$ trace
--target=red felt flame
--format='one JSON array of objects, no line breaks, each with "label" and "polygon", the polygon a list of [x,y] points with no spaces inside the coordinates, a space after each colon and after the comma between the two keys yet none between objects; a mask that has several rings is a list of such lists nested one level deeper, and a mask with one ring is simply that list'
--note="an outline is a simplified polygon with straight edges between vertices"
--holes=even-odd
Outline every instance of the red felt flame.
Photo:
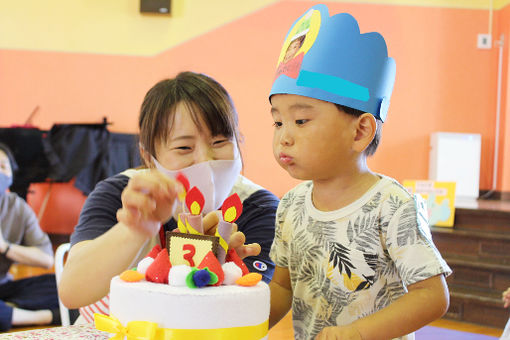
[{"label": "red felt flame", "polygon": [[[186,196],[185,202],[187,207],[191,214],[195,215],[199,215],[202,212],[204,205],[205,200],[203,195],[198,188],[194,186],[194,187],[189,190]],[[199,210],[197,212],[196,209],[198,206]]]},{"label": "red felt flame", "polygon": [[237,193],[234,193],[234,194],[228,197],[224,202],[222,206],[222,213],[224,221],[232,223],[236,221],[242,213],[243,207],[242,203]]},{"label": "red felt flame", "polygon": [[190,183],[188,179],[183,173],[179,172],[176,177],[176,180],[180,182],[183,186],[184,188],[187,193],[190,187]]}]

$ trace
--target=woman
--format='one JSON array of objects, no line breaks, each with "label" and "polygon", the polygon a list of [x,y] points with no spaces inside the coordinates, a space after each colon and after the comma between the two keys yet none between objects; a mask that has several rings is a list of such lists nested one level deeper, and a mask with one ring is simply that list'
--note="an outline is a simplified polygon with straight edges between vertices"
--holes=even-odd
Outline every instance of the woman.
[{"label": "woman", "polygon": [[[239,231],[232,235],[229,244],[244,260],[250,270],[260,272],[266,282],[270,281],[275,266],[269,258],[269,251],[274,235],[274,222],[278,199],[271,193],[240,175],[242,164],[238,141],[239,137],[237,114],[229,95],[220,84],[208,76],[191,72],[182,72],[174,78],[161,81],[148,91],[142,104],[139,120],[140,136],[140,153],[147,169],[129,170],[99,183],[86,201],[71,240],[72,245],[59,287],[59,291],[62,301],[70,308],[82,307],[99,300],[107,295],[111,278],[136,264],[157,243],[163,243],[159,237],[161,223],[164,232],[177,228],[175,217],[181,208],[177,196],[182,187],[174,178],[178,172],[184,173],[192,183],[206,183],[198,187],[204,194],[206,202],[204,223],[204,230],[213,233],[219,219],[215,211],[231,192],[237,192],[243,202],[243,213],[236,222]],[[86,320],[91,321],[90,315],[85,315]]]}]

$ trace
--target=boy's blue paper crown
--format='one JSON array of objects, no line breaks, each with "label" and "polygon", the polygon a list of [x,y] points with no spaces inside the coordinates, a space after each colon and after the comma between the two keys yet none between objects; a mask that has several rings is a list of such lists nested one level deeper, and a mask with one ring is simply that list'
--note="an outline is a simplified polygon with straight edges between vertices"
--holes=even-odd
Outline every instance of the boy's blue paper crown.
[{"label": "boy's blue paper crown", "polygon": [[295,94],[327,101],[371,113],[377,118],[385,121],[395,78],[396,65],[393,59],[388,57],[385,39],[377,32],[360,34],[358,23],[350,14],[342,13],[329,17],[328,8],[324,5],[315,5],[295,21],[287,35],[280,54],[276,76],[269,97],[275,94]]}]

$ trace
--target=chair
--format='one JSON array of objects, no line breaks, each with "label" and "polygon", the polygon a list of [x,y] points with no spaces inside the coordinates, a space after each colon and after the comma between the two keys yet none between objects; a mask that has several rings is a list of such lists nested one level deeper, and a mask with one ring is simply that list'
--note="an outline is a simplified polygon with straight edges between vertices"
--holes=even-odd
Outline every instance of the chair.
[{"label": "chair", "polygon": [[[70,247],[70,243],[64,243],[59,246],[56,250],[55,255],[55,273],[57,285],[58,286],[60,280],[64,265],[65,254],[69,251]],[[69,308],[65,307],[61,300],[59,295],[59,304],[61,320],[62,326],[70,326],[70,317]]]}]

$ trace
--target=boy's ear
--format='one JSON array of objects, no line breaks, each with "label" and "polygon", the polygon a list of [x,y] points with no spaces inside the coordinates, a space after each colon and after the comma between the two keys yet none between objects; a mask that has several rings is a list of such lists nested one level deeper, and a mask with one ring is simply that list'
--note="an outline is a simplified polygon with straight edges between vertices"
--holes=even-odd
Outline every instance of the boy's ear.
[{"label": "boy's ear", "polygon": [[377,126],[375,117],[369,113],[365,113],[358,117],[356,127],[356,134],[354,140],[353,147],[356,152],[362,153],[368,146],[372,141],[375,135]]}]

